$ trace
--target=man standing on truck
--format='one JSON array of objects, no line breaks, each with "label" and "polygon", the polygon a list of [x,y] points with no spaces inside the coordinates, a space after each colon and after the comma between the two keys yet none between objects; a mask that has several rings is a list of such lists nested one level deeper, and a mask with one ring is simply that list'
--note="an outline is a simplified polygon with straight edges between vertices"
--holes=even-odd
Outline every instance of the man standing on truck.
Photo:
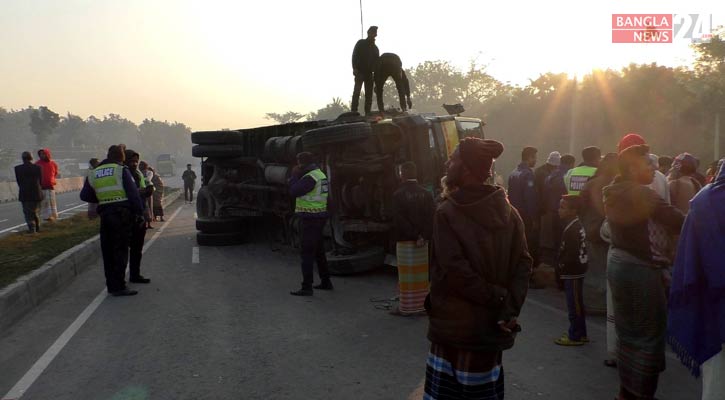
[{"label": "man standing on truck", "polygon": [[371,111],[374,86],[374,73],[379,57],[379,51],[375,43],[375,39],[377,35],[377,26],[371,26],[367,31],[367,38],[359,40],[356,44],[352,56],[352,65],[355,82],[351,106],[351,111],[357,112],[359,103],[360,91],[364,82],[365,96],[365,114],[368,115]]},{"label": "man standing on truck", "polygon": [[328,269],[323,239],[323,230],[328,217],[327,206],[327,201],[329,189],[329,184],[326,176],[315,162],[313,153],[303,152],[297,155],[298,164],[293,170],[290,182],[290,194],[296,198],[295,213],[300,218],[302,235],[301,246],[301,264],[303,279],[300,290],[289,292],[295,296],[313,296],[313,265],[317,261],[318,271],[321,282],[314,289],[325,290],[333,290]]},{"label": "man standing on truck", "polygon": [[184,171],[182,175],[182,179],[184,183],[184,190],[185,200],[188,204],[193,202],[193,197],[195,182],[196,178],[197,178],[195,173],[192,169],[192,165],[187,163],[187,170]]},{"label": "man standing on truck", "polygon": [[454,190],[439,206],[435,213],[433,233],[433,248],[430,270],[431,284],[426,303],[429,319],[428,339],[432,342],[427,361],[425,399],[504,399],[504,370],[502,366],[502,352],[513,347],[517,332],[521,330],[517,318],[526,297],[532,260],[527,248],[524,224],[516,209],[508,202],[503,188],[484,183],[491,175],[492,161],[503,153],[503,145],[495,141],[469,137],[462,140],[448,162],[446,184]]}]

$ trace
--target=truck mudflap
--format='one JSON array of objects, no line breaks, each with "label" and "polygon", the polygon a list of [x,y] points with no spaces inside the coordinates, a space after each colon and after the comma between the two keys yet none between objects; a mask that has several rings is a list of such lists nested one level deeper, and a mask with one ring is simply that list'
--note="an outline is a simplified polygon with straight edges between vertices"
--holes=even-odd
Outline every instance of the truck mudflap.
[{"label": "truck mudflap", "polygon": [[332,275],[350,275],[368,271],[383,266],[386,256],[385,249],[381,246],[376,246],[357,250],[354,254],[341,254],[334,250],[327,253],[328,268]]}]

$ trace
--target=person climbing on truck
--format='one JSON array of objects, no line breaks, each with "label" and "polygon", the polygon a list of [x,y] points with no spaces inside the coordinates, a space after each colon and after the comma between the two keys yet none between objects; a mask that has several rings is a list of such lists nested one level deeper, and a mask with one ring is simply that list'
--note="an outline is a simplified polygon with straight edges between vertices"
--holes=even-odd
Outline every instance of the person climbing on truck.
[{"label": "person climbing on truck", "polygon": [[329,185],[327,177],[317,165],[313,153],[303,152],[297,155],[298,165],[293,169],[290,181],[290,194],[296,198],[295,213],[300,218],[302,235],[301,246],[301,266],[303,278],[301,289],[289,293],[295,296],[313,296],[313,291],[313,266],[316,260],[321,283],[314,287],[314,289],[325,290],[334,290],[330,278],[324,245],[323,230],[328,217],[327,204]]},{"label": "person climbing on truck", "polygon": [[392,77],[395,83],[399,99],[401,111],[406,111],[412,107],[410,91],[410,85],[406,74],[402,66],[402,62],[399,56],[393,53],[383,53],[379,58],[374,75],[376,98],[379,112],[384,112],[384,107],[383,92],[385,83],[388,77]]}]

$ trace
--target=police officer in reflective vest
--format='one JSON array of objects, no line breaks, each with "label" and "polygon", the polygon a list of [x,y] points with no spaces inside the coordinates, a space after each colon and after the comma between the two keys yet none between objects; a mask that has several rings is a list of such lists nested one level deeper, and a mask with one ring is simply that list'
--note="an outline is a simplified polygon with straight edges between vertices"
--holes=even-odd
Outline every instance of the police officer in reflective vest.
[{"label": "police officer in reflective vest", "polygon": [[568,171],[564,178],[567,190],[569,195],[579,195],[587,181],[596,173],[601,157],[601,150],[597,147],[592,146],[585,148],[582,152],[583,162],[578,166]]},{"label": "police officer in reflective vest", "polygon": [[100,238],[107,289],[112,296],[130,296],[138,293],[134,290],[126,288],[125,271],[128,260],[129,241],[133,224],[142,223],[142,202],[130,171],[123,164],[125,157],[122,146],[113,145],[109,148],[107,158],[96,168],[92,172],[84,183],[80,196],[83,201],[90,203],[98,203],[97,211],[101,218],[100,233]]},{"label": "police officer in reflective vest", "polygon": [[297,154],[298,165],[294,168],[290,182],[290,194],[296,198],[295,213],[300,218],[302,235],[301,244],[302,272],[303,278],[301,289],[289,293],[296,296],[309,296],[313,294],[313,263],[317,261],[318,271],[321,282],[314,289],[325,290],[332,290],[333,286],[330,279],[324,247],[323,230],[328,217],[327,202],[329,188],[327,177],[315,163],[313,154],[306,152]]}]

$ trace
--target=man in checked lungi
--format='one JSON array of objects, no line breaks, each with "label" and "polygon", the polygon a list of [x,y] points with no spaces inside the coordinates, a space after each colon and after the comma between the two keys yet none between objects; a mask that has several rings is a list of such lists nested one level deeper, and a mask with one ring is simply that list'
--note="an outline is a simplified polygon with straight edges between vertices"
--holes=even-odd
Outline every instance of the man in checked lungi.
[{"label": "man in checked lungi", "polygon": [[513,347],[516,334],[521,330],[517,318],[526,297],[532,262],[527,246],[524,223],[515,208],[511,206],[502,188],[484,183],[491,174],[493,161],[503,153],[503,145],[497,141],[467,138],[460,143],[448,162],[446,184],[451,191],[434,213],[433,248],[430,271],[431,279],[430,293],[426,301],[429,320],[428,338],[432,342],[427,361],[425,392],[424,399],[470,399],[501,400],[504,395],[504,371],[502,365],[502,351]]},{"label": "man in checked lungi", "polygon": [[406,162],[400,166],[400,175],[403,182],[399,189],[393,195],[393,211],[397,237],[396,251],[399,282],[399,307],[389,313],[394,315],[405,316],[425,315],[424,301],[429,289],[429,247],[428,242],[431,238],[433,226],[433,216],[435,209],[432,193],[418,184],[416,165],[412,162]]}]

